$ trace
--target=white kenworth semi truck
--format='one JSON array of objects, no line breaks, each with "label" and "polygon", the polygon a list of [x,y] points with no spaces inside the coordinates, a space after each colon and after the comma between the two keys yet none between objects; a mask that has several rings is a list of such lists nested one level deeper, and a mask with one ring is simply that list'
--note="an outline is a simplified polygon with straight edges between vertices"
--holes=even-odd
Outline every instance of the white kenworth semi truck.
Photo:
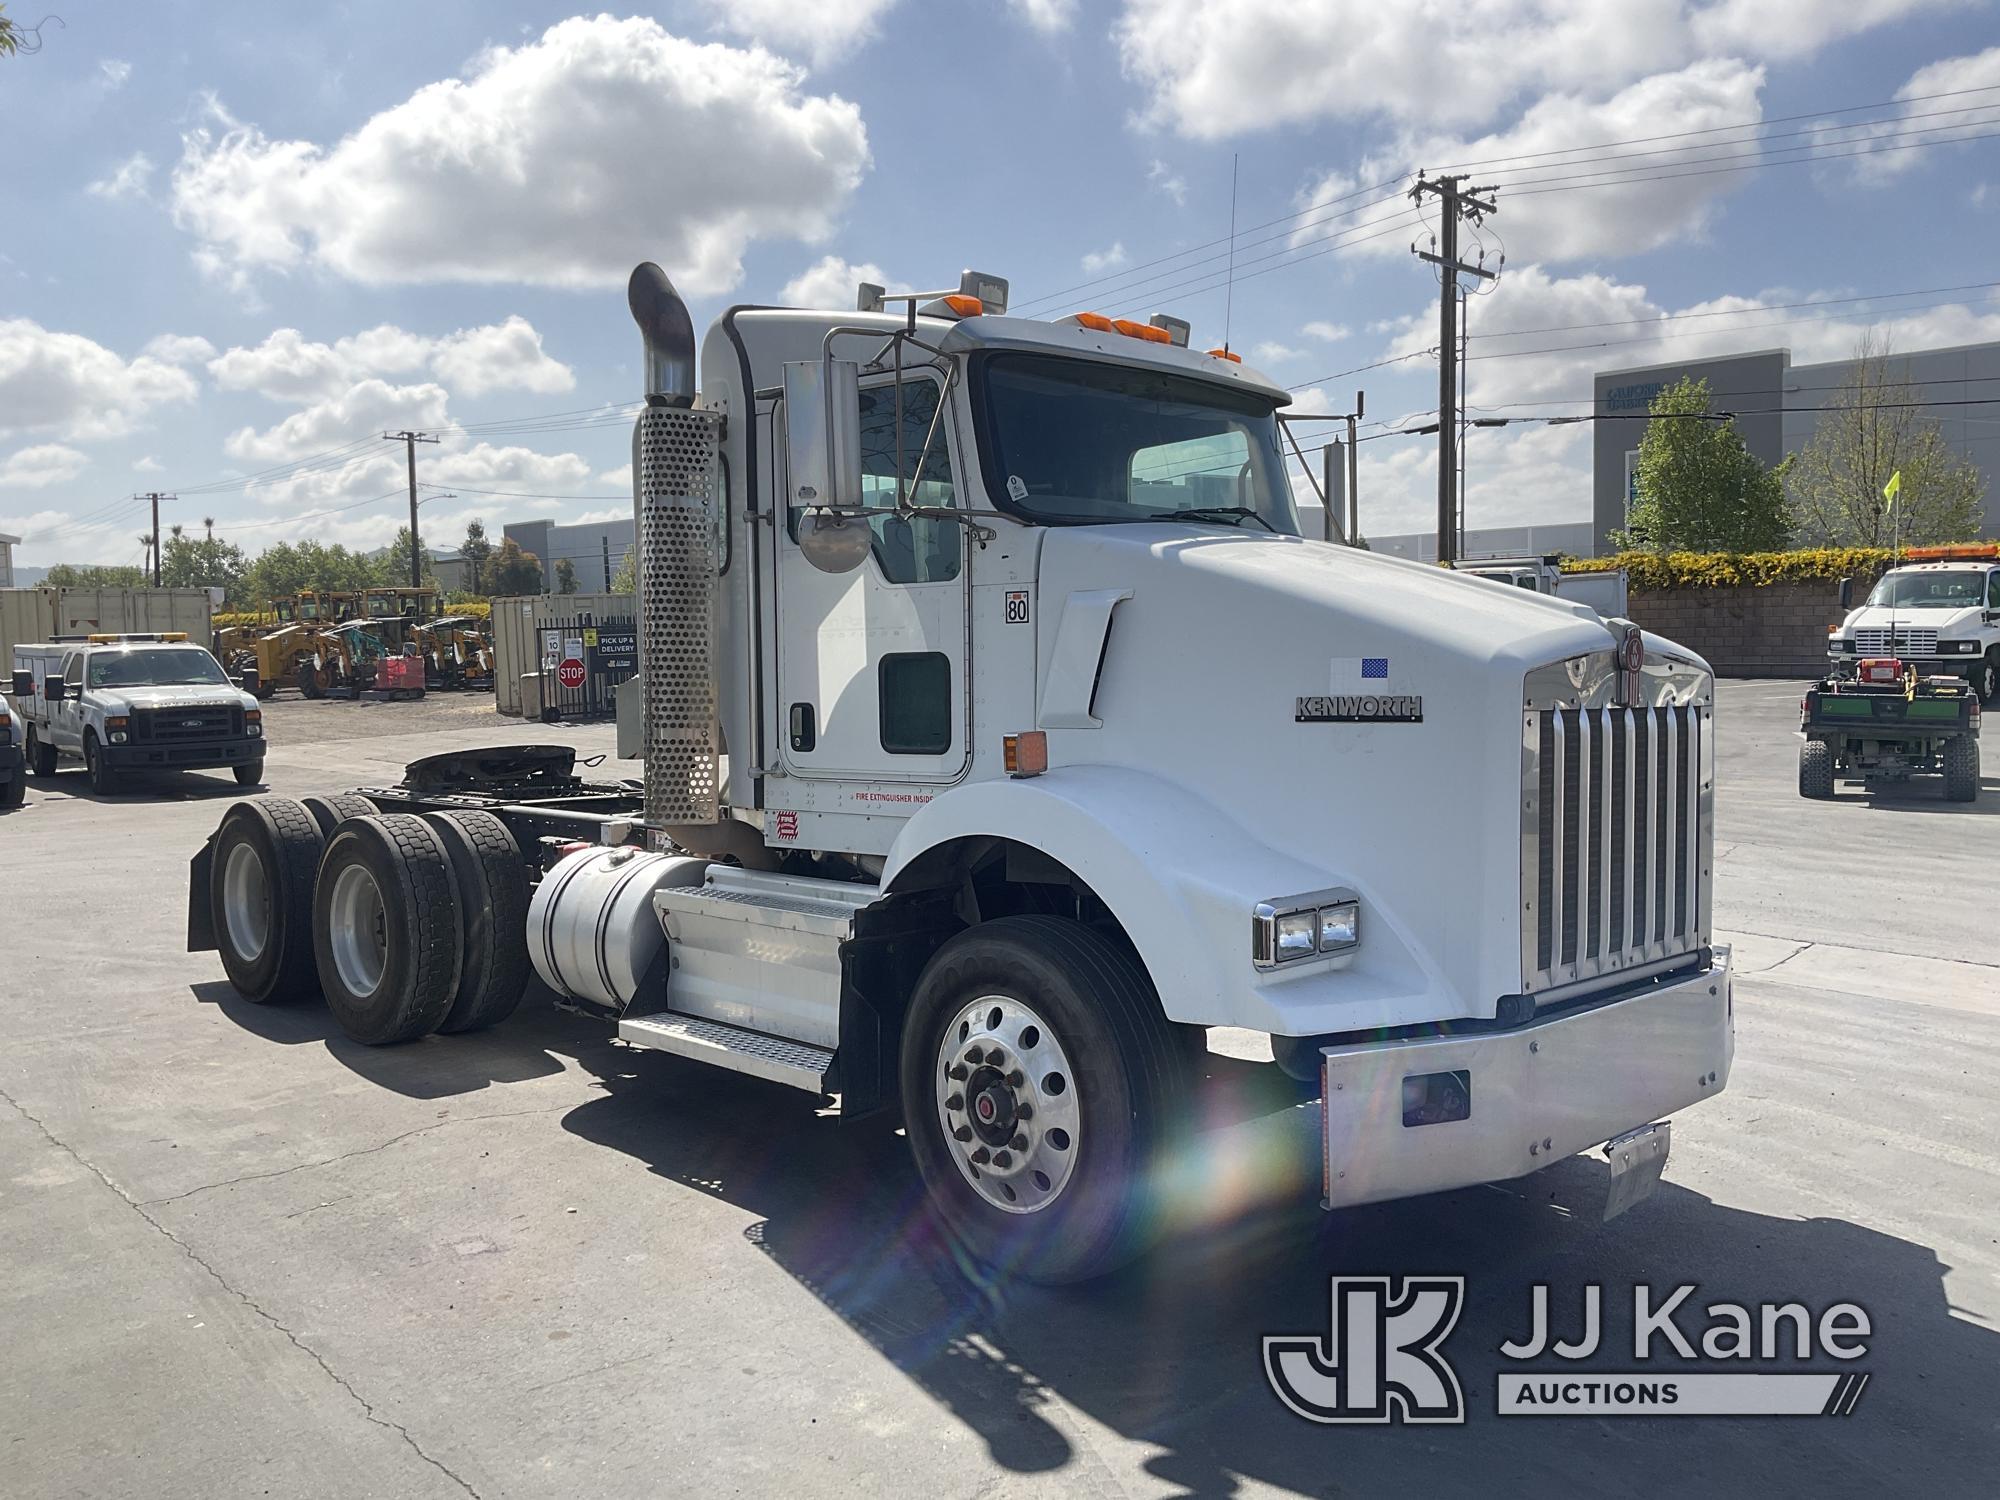
[{"label": "white kenworth semi truck", "polygon": [[1090,1276],[1142,1249],[1187,1181],[1210,1027],[1251,1028],[1319,1098],[1282,1112],[1319,1130],[1328,1209],[1515,1177],[1607,1145],[1619,1204],[1657,1180],[1670,1114],[1723,1088],[1734,1048],[1728,954],[1710,942],[1714,679],[1694,654],[1580,606],[1301,536],[1276,418],[1288,393],[1224,353],[1187,348],[1184,323],[1005,317],[1005,283],[969,273],[956,291],[896,299],[864,286],[857,313],[734,307],[711,327],[698,362],[689,314],[659,269],[643,265],[630,289],[646,348],[647,402],[634,437],[641,670],[621,700],[620,751],[644,754],[644,783],[581,780],[567,748],[532,747],[437,756],[351,798],[238,802],[192,867],[189,946],[217,947],[235,985],[258,1001],[323,995],[356,1040],[382,1043],[492,1022],[519,1001],[529,963],[566,1006],[609,1020],[624,1040],[836,1098],[842,1115],[899,1110],[922,1179],[947,1229],[985,1261],[1045,1280]]}]

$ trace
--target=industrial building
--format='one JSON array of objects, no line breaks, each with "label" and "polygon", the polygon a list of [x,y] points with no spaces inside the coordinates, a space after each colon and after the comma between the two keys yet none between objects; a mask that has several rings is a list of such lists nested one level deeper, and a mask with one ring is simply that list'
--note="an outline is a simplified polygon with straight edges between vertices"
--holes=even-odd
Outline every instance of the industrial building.
[{"label": "industrial building", "polygon": [[505,523],[502,537],[515,542],[523,551],[533,554],[543,565],[545,586],[553,590],[556,561],[567,559],[575,570],[578,589],[583,592],[610,592],[612,581],[635,537],[634,524],[630,517],[599,523],[561,524],[547,519]]},{"label": "industrial building", "polygon": [[[1811,443],[1823,407],[1856,378],[1857,360],[1793,365],[1789,349],[1774,349],[1708,359],[1602,372],[1595,376],[1592,514],[1593,552],[1609,550],[1609,533],[1623,529],[1636,494],[1637,457],[1648,408],[1660,392],[1687,376],[1708,381],[1713,410],[1731,412],[1751,454],[1772,466]],[[1993,408],[1965,403],[2000,398],[2000,342],[1936,349],[1892,352],[1886,356],[1889,380],[1912,386],[1917,400],[1931,405],[1920,416],[1936,421],[1952,448],[1980,468],[1987,485],[1982,536],[2000,532],[2000,507],[1992,483],[2000,468],[2000,399]]]},{"label": "industrial building", "polygon": [[14,568],[12,558],[12,548],[21,543],[21,537],[0,533],[0,589],[15,587]]}]

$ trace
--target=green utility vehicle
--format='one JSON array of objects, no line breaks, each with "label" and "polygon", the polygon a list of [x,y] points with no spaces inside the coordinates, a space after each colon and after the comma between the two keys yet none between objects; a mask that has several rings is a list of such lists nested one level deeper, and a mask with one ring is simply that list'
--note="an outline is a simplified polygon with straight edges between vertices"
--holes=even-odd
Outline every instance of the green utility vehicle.
[{"label": "green utility vehicle", "polygon": [[1806,798],[1830,799],[1839,781],[1859,781],[1869,788],[1906,781],[1914,775],[1942,775],[1947,800],[1971,802],[1980,794],[1979,734],[1982,708],[1975,688],[1959,677],[1919,676],[1915,666],[1891,657],[1861,661],[1853,678],[1830,676],[1809,690],[1802,701],[1799,791]]}]

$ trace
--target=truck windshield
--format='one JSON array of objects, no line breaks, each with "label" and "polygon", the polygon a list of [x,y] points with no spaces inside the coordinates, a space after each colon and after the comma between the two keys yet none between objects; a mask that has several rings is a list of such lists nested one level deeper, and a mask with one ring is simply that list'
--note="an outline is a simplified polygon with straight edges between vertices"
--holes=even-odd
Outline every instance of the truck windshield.
[{"label": "truck windshield", "polygon": [[227,684],[228,678],[210,653],[191,646],[182,649],[125,651],[92,656],[89,664],[88,685],[92,688]]},{"label": "truck windshield", "polygon": [[1938,608],[1958,609],[1979,606],[1985,593],[1985,574],[1972,570],[1929,572],[1891,572],[1883,577],[1868,597],[1867,605],[1915,609]]},{"label": "truck windshield", "polygon": [[1192,511],[1194,518],[1297,535],[1300,529],[1283,469],[1274,409],[1268,401],[1184,376],[1058,357],[997,354],[982,361],[975,377],[983,424],[983,453],[994,503],[1029,520],[1058,524],[1132,522]]}]

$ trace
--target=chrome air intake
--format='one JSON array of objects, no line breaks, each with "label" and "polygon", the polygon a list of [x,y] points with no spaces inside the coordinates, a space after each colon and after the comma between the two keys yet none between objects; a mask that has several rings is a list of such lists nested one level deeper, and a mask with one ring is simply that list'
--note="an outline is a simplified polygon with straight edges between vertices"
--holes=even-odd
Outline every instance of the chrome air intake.
[{"label": "chrome air intake", "polygon": [[1538,996],[1614,985],[1685,960],[1710,942],[1714,782],[1713,679],[1694,664],[1651,653],[1638,673],[1621,672],[1613,651],[1577,657],[1529,673],[1524,699],[1521,841],[1522,993]]}]

